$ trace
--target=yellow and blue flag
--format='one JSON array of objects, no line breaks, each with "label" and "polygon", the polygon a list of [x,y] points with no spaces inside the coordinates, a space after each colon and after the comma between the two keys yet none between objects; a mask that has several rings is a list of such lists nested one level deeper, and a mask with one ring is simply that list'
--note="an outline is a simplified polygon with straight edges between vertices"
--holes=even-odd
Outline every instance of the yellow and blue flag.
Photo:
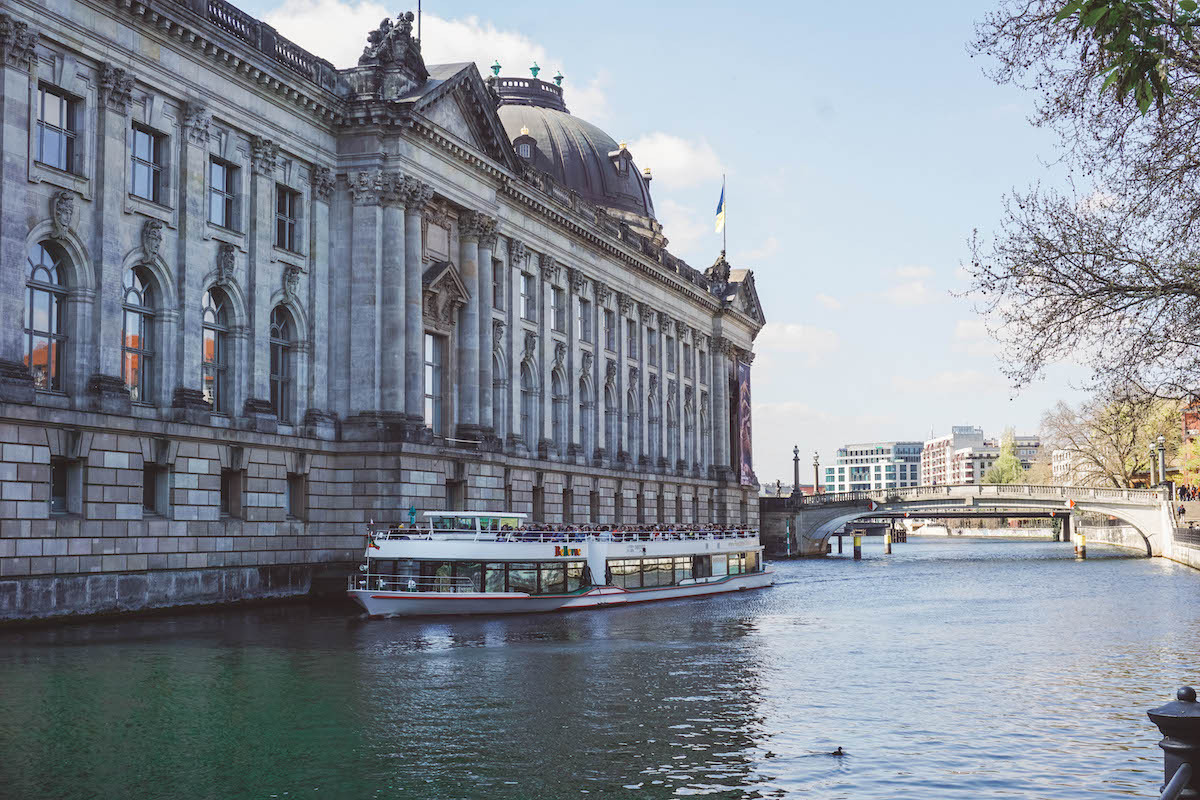
[{"label": "yellow and blue flag", "polygon": [[718,205],[716,211],[715,232],[722,232],[725,222],[725,186],[723,181],[722,188]]}]

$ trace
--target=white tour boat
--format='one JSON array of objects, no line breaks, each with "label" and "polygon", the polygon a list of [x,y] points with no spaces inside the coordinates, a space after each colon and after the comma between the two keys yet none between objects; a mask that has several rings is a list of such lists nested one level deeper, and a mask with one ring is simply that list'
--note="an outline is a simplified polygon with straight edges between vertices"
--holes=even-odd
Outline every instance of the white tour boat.
[{"label": "white tour boat", "polygon": [[597,526],[562,526],[554,530],[523,530],[525,516],[514,512],[425,512],[424,524],[370,528],[364,563],[349,580],[348,595],[372,616],[495,614],[554,611],[700,596],[770,586],[775,575],[765,567],[758,532],[744,529],[714,529],[708,526],[659,526],[675,530],[599,530]]}]

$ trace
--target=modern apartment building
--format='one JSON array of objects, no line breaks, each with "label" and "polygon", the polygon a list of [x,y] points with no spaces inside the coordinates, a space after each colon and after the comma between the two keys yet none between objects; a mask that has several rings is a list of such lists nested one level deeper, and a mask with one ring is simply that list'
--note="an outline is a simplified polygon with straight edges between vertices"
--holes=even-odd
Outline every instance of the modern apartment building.
[{"label": "modern apartment building", "polygon": [[[950,484],[981,484],[986,472],[1001,454],[1001,438],[985,438],[982,428],[974,426],[953,426],[950,434],[930,439],[924,443],[921,458],[921,485]],[[1036,459],[1040,448],[1039,436],[1014,436],[1016,453],[1026,471]]]},{"label": "modern apartment building", "polygon": [[844,445],[838,450],[833,465],[825,466],[824,481],[825,492],[836,492],[907,487],[919,485],[922,443],[915,441],[893,441]]}]

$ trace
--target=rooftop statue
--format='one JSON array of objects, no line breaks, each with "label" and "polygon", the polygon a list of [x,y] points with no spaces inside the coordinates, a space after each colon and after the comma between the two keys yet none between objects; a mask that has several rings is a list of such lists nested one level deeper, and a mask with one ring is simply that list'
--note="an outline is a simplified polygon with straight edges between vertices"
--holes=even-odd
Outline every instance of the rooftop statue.
[{"label": "rooftop statue", "polygon": [[419,82],[429,77],[421,54],[420,41],[412,36],[414,14],[410,11],[397,16],[395,24],[388,18],[383,19],[377,29],[368,33],[368,43],[358,61],[359,66],[402,67],[412,72]]}]

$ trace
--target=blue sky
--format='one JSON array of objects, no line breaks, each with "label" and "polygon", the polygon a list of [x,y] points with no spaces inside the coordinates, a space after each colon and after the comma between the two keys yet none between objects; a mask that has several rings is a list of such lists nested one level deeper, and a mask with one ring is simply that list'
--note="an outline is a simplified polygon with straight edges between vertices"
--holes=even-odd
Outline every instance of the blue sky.
[{"label": "blue sky", "polygon": [[[728,173],[729,261],[753,269],[769,325],[759,337],[754,372],[756,470],[761,481],[790,480],[792,444],[799,444],[807,477],[814,449],[826,460],[842,442],[920,438],[958,424],[977,424],[997,435],[1005,425],[1035,433],[1043,411],[1059,399],[1079,400],[1070,383],[1082,376],[1065,367],[1054,368],[1043,382],[1014,394],[999,371],[992,348],[970,303],[950,295],[966,286],[960,270],[972,228],[989,234],[999,220],[1002,194],[1035,181],[1058,183],[1062,171],[1045,165],[1057,155],[1053,137],[1028,125],[1034,97],[990,82],[966,50],[976,22],[996,0],[914,3],[773,3],[743,4],[609,2],[604,4],[488,3],[424,2],[423,49],[429,63],[475,60],[483,69],[499,58],[505,75],[523,74],[534,59],[551,75],[561,69],[570,109],[628,143],[637,164],[654,170],[653,195],[673,251],[700,269],[714,261],[721,244],[711,225],[722,172]],[[368,0],[244,0],[238,5],[337,66],[351,65],[380,18],[404,10]]]}]

